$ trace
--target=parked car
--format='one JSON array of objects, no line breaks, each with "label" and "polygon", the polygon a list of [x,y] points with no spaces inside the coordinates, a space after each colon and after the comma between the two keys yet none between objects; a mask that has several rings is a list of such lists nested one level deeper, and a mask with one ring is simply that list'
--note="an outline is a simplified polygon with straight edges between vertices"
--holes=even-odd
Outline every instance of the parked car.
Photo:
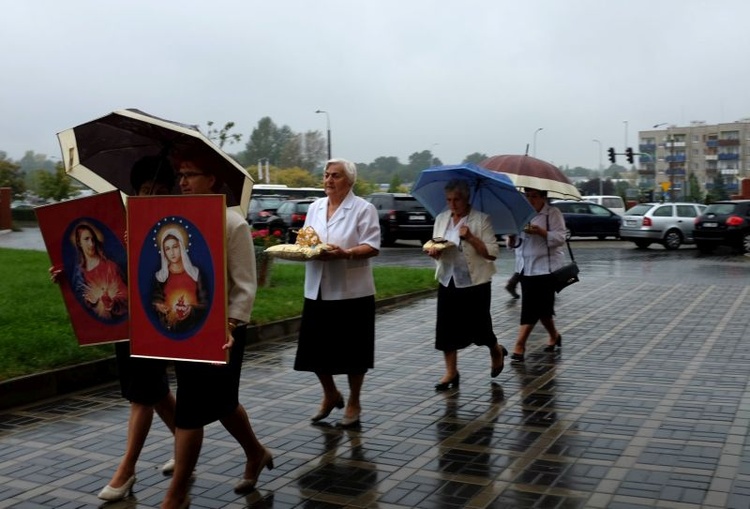
[{"label": "parked car", "polygon": [[711,253],[718,245],[726,245],[741,253],[750,253],[750,200],[727,200],[710,204],[694,222],[693,236],[698,250],[704,253]]},{"label": "parked car", "polygon": [[553,201],[551,205],[561,210],[563,214],[566,226],[571,237],[587,237],[594,236],[603,241],[606,237],[618,238],[621,222],[621,216],[606,207],[585,201]]},{"label": "parked car", "polygon": [[646,248],[653,243],[659,243],[669,250],[677,249],[683,244],[693,244],[694,220],[706,209],[706,205],[691,203],[676,202],[678,203],[642,203],[636,205],[625,212],[620,229],[620,239],[634,242],[638,248]]},{"label": "parked car", "polygon": [[582,199],[605,207],[621,216],[625,213],[625,204],[620,196],[612,195],[596,195],[594,196],[583,196]]},{"label": "parked car", "polygon": [[248,208],[247,219],[248,223],[256,230],[264,229],[268,227],[269,219],[273,218],[277,209],[286,198],[280,195],[265,195],[261,196],[251,197]]},{"label": "parked car", "polygon": [[296,243],[297,232],[304,224],[309,206],[316,200],[308,198],[306,199],[291,199],[283,201],[276,210],[274,218],[268,223],[271,230],[281,230],[283,239],[285,243],[292,244]]},{"label": "parked car", "polygon": [[364,197],[374,205],[378,212],[381,231],[381,246],[392,246],[396,240],[419,240],[423,243],[431,239],[434,222],[434,218],[415,197],[405,193],[375,193]]}]

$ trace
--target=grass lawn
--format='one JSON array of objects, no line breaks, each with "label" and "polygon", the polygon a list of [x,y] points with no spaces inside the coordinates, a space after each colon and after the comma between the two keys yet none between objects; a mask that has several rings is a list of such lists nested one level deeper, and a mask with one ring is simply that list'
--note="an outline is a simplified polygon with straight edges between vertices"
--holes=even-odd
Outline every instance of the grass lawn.
[{"label": "grass lawn", "polygon": [[[0,369],[0,381],[46,370],[110,356],[115,352],[112,345],[80,347],[75,339],[59,288],[50,282],[47,269],[51,263],[46,252],[0,248]],[[301,315],[303,299],[304,263],[275,263],[271,272],[270,286],[259,288],[254,307],[251,323],[261,324]],[[433,268],[375,267],[376,300],[437,287]]]}]

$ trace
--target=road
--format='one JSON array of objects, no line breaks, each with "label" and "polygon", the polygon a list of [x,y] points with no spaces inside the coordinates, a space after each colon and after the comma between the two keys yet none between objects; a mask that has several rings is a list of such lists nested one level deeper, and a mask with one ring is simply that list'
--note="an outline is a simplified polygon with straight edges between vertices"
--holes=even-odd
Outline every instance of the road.
[{"label": "road", "polygon": [[[750,276],[750,258],[732,253],[728,248],[721,248],[711,255],[700,254],[693,246],[683,246],[675,251],[668,251],[658,245],[653,245],[647,249],[637,249],[633,243],[610,239],[602,241],[578,238],[571,240],[571,246],[581,269],[582,280],[588,274],[601,276],[609,274],[637,278],[648,278],[650,282],[670,283],[690,281],[705,283],[714,283],[718,281],[731,281],[736,283],[737,279]],[[383,248],[379,256],[373,259],[374,266],[434,267],[434,261],[423,253],[419,241],[399,241],[395,246]],[[0,247],[46,250],[38,228],[25,228],[19,232],[8,232],[0,235]],[[497,263],[499,277],[509,276],[513,270],[513,254],[502,247],[501,256]]]},{"label": "road", "polygon": [[[650,282],[671,283],[690,281],[705,283],[711,283],[723,280],[736,282],[738,277],[748,277],[750,273],[750,258],[732,253],[729,249],[718,250],[712,255],[702,255],[692,246],[684,246],[674,251],[669,251],[658,245],[653,245],[647,249],[639,249],[631,242],[615,240],[603,240],[573,239],[570,246],[581,269],[581,279],[585,278],[587,274],[605,275],[610,274],[620,276],[638,278],[648,278]],[[421,252],[419,241],[400,241],[393,247],[382,249],[380,255],[374,259],[374,265],[380,265],[423,267],[433,267],[434,263],[427,255]],[[513,270],[513,254],[502,247],[501,257],[498,261],[498,277],[510,276]]]}]

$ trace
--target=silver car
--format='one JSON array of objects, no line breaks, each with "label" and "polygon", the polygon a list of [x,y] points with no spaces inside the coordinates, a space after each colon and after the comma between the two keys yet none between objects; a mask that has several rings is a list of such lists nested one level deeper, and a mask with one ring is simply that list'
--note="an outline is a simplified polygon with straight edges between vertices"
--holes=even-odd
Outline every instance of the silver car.
[{"label": "silver car", "polygon": [[693,236],[694,220],[705,210],[706,205],[691,203],[675,202],[677,203],[644,203],[638,204],[626,211],[622,219],[620,230],[620,239],[634,242],[638,248],[646,248],[653,243],[660,243],[668,250],[678,249],[683,243],[689,244],[693,243]]}]

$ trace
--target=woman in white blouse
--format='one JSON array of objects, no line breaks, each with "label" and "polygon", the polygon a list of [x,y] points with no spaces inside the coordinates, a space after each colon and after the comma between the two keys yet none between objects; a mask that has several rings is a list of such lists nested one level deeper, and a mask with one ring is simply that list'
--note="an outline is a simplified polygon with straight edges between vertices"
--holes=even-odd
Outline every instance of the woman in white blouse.
[{"label": "woman in white blouse", "polygon": [[[361,413],[360,394],[366,372],[374,366],[375,318],[375,286],[370,258],[379,254],[380,244],[380,230],[377,212],[372,204],[354,194],[353,189],[357,175],[356,164],[342,159],[330,159],[325,166],[324,187],[327,196],[317,200],[309,207],[304,227],[313,227],[321,241],[333,246],[331,250],[323,252],[321,257],[306,263],[303,309],[294,368],[299,371],[313,371],[323,387],[323,398],[319,410],[311,419],[315,423],[326,418],[334,408],[344,408],[344,414],[338,426],[346,428],[359,426]],[[346,403],[334,380],[334,375],[347,374],[349,393]],[[343,317],[354,326],[343,327],[338,319]]]},{"label": "woman in white blouse", "polygon": [[469,189],[467,181],[456,179],[448,182],[444,189],[448,208],[437,216],[433,228],[433,236],[452,242],[456,246],[443,249],[431,248],[426,252],[437,261],[436,278],[439,282],[438,292],[435,348],[444,352],[445,373],[434,389],[441,392],[459,386],[460,376],[457,365],[458,351],[472,344],[488,347],[491,359],[491,377],[496,377],[503,370],[506,349],[499,345],[493,329],[490,311],[491,299],[491,279],[496,270],[495,261],[500,253],[489,215],[472,208],[469,202]]}]

